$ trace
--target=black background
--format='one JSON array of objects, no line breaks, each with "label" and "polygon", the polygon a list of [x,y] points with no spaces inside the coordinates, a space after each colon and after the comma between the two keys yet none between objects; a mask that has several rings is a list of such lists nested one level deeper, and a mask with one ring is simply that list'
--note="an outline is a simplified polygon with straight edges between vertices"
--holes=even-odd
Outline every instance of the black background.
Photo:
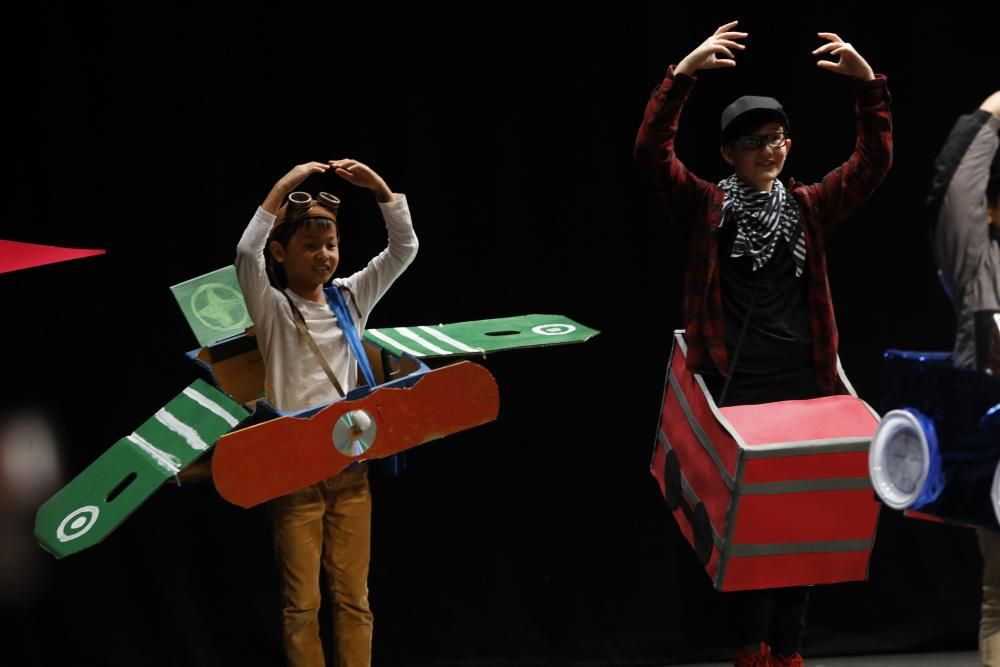
[{"label": "black background", "polygon": [[[377,664],[654,664],[730,655],[728,612],[677,530],[647,469],[672,329],[680,327],[685,246],[680,232],[666,224],[640,180],[630,153],[646,99],[665,71],[727,19],[739,17],[750,36],[737,68],[703,73],[684,113],[678,150],[690,169],[710,180],[728,175],[717,149],[717,121],[723,106],[742,94],[776,95],[790,114],[796,140],[782,176],[814,181],[850,155],[854,134],[850,83],[813,65],[818,31],[837,31],[890,80],[896,137],[895,166],[868,206],[829,237],[827,252],[844,366],[863,399],[878,406],[880,355],[885,348],[949,349],[954,319],[935,276],[920,210],[934,156],[957,115],[974,109],[999,83],[991,17],[972,6],[893,9],[879,5],[611,4],[585,11],[575,5],[364,6],[329,2],[313,8],[40,7],[6,25],[3,61],[9,183],[0,239],[107,249],[105,256],[2,275],[4,411],[42,410],[62,444],[67,481],[179,392],[196,374],[182,353],[196,346],[167,287],[229,263],[244,226],[275,180],[300,161],[353,157],[373,166],[397,192],[406,192],[421,245],[417,260],[374,311],[371,326],[436,323],[533,313],[561,313],[604,332],[586,345],[498,354],[485,361],[502,389],[499,421],[413,451],[405,477],[373,477],[375,500],[371,587]],[[30,597],[5,603],[1,650],[4,664],[196,665],[281,663],[276,574],[264,512],[229,506],[207,484],[163,488],[101,545],[59,562],[35,546],[30,560],[41,575]],[[972,531],[914,521],[883,510],[868,582],[816,588],[806,655],[975,648],[980,562]],[[385,243],[378,210],[369,194],[327,175],[305,185],[342,196],[342,275],[362,267]],[[23,540],[31,540],[32,507],[23,510]]]}]

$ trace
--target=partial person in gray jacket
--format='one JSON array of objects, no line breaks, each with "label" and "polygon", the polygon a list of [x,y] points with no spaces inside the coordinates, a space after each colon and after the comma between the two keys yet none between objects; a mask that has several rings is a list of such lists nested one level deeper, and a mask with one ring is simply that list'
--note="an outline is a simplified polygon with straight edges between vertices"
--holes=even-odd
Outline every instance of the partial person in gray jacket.
[{"label": "partial person in gray jacket", "polygon": [[[957,323],[953,363],[960,368],[976,368],[975,313],[985,311],[1000,311],[1000,139],[1000,90],[987,98],[978,109],[959,118],[935,162],[935,171],[928,202],[932,223],[933,248],[942,283],[955,308]],[[982,603],[980,629],[980,655],[983,665],[1000,667],[1000,534],[986,530],[979,530],[979,541],[984,560]]]}]

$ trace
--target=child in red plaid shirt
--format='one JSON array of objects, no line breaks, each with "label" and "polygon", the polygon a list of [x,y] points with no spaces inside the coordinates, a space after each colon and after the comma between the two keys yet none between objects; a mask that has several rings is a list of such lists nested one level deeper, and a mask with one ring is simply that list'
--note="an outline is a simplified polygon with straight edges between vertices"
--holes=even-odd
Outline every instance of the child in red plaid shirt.
[{"label": "child in red plaid shirt", "polygon": [[[858,209],[880,183],[892,163],[892,135],[886,79],[874,71],[849,43],[832,33],[818,33],[826,42],[812,54],[837,56],[837,61],[818,60],[817,66],[855,79],[857,142],[850,158],[814,185],[778,181],[792,143],[790,123],[780,103],[771,97],[746,96],[734,101],[722,114],[721,155],[735,173],[716,185],[693,175],[675,155],[674,143],[683,104],[693,88],[697,71],[735,66],[735,52],[743,50],[747,33],[736,31],[737,21],[726,23],[669,71],[648,102],[634,153],[669,219],[688,227],[690,250],[684,305],[689,368],[701,374],[719,404],[747,404],[818,397],[843,392],[837,373],[837,332],[826,269],[823,236]],[[736,665],[801,665],[808,588],[788,588],[732,593],[739,635]]]}]

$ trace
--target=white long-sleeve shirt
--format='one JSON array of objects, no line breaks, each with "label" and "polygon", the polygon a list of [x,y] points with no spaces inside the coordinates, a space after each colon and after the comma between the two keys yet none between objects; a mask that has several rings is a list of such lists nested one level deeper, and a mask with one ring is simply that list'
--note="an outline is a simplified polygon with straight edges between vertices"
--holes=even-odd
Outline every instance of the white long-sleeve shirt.
[{"label": "white long-sleeve shirt", "polygon": [[[268,401],[282,411],[295,411],[335,401],[341,398],[307,343],[297,330],[288,301],[282,293],[269,282],[262,253],[275,219],[274,215],[258,208],[237,246],[236,271],[249,313],[255,325],[258,344],[265,362],[265,394]],[[334,284],[347,289],[355,298],[345,297],[359,334],[363,333],[369,315],[374,306],[415,257],[418,247],[405,196],[397,195],[395,201],[379,204],[388,231],[388,246],[361,270],[348,277],[334,280]],[[357,365],[347,341],[328,304],[305,300],[286,289],[286,293],[302,314],[310,332],[341,385],[348,391],[357,384]]]}]

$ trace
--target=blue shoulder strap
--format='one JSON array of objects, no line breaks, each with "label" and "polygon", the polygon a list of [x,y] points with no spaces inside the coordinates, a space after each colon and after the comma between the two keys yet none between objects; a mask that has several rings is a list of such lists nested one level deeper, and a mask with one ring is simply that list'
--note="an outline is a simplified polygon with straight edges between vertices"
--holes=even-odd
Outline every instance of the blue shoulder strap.
[{"label": "blue shoulder strap", "polygon": [[324,289],[327,301],[336,318],[338,324],[343,332],[366,381],[370,389],[374,389],[376,383],[374,375],[348,307],[338,287],[335,283],[330,287]]},{"label": "blue shoulder strap", "polygon": [[[324,289],[327,301],[352,350],[370,389],[374,389],[376,385],[374,375],[348,307],[336,284]],[[397,477],[405,470],[406,466],[405,454],[401,453],[379,460],[385,470],[390,476]]]}]

